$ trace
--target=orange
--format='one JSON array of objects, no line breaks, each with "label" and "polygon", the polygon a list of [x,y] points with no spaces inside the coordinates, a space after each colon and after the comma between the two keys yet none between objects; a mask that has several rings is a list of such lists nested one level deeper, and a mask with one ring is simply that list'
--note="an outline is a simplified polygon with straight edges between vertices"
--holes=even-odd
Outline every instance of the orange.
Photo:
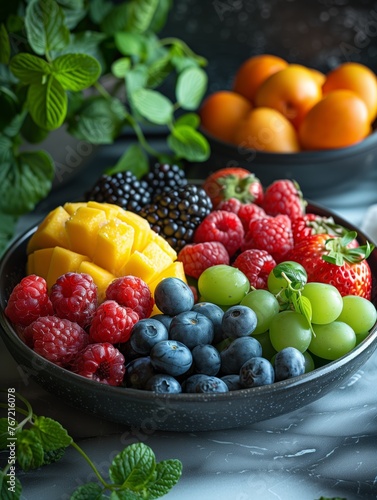
[{"label": "orange", "polygon": [[320,87],[308,69],[300,65],[291,64],[285,68],[266,79],[259,88],[256,94],[255,99],[256,106],[270,107],[279,111],[297,128],[306,114],[313,105],[320,100],[322,96],[322,92]]},{"label": "orange", "polygon": [[202,127],[208,132],[217,138],[226,142],[233,142],[233,133],[235,125],[250,111],[252,107],[249,101],[241,95],[231,91],[218,91],[208,96],[203,102],[199,112]]},{"label": "orange", "polygon": [[365,103],[367,105],[370,124],[373,122],[377,115],[377,81],[375,73],[365,65],[353,62],[348,62],[340,65],[328,73],[322,88],[324,94],[337,89],[347,89],[356,92]]},{"label": "orange", "polygon": [[368,112],[367,108],[363,100],[355,93],[349,90],[334,90],[326,95],[323,99],[313,106],[304,119],[299,129],[299,138],[302,148],[308,150],[313,150],[337,148],[349,146],[360,141],[368,135],[370,131],[370,126]]},{"label": "orange", "polygon": [[241,65],[236,73],[233,85],[233,90],[247,98],[252,102],[254,102],[255,93],[258,88],[269,76],[286,67],[288,64],[285,60],[277,56],[266,54],[260,54],[252,57],[248,59]]},{"label": "orange", "polygon": [[254,149],[260,151],[290,153],[299,151],[299,145],[296,131],[292,124],[279,112],[271,108],[262,107],[255,108],[237,125],[234,136],[235,141],[241,148]]}]

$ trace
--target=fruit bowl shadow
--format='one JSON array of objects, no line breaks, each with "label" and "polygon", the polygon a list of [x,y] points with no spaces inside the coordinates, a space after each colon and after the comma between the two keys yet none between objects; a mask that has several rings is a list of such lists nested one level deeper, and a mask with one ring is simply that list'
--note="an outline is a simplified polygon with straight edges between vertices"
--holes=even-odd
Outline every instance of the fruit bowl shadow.
[{"label": "fruit bowl shadow", "polygon": [[187,175],[193,179],[203,179],[218,169],[226,167],[242,167],[253,173],[259,178],[263,185],[267,186],[277,179],[288,178],[295,180],[305,194],[306,198],[314,199],[318,196],[332,192],[353,189],[355,180],[359,181],[373,169],[377,167],[377,132],[375,123],[373,132],[362,141],[352,146],[329,150],[300,152],[296,153],[272,153],[247,149],[221,141],[202,130],[201,131],[209,142],[211,150],[210,158],[205,163],[192,163],[186,167]]},{"label": "fruit bowl shadow", "polygon": [[[265,386],[219,394],[192,394],[162,395],[147,391],[108,386],[92,381],[68,371],[42,358],[23,343],[4,314],[4,310],[11,291],[24,275],[26,262],[26,244],[36,228],[32,228],[16,240],[9,248],[0,262],[0,333],[10,353],[23,370],[28,374],[42,387],[60,398],[69,405],[104,419],[150,432],[156,430],[183,432],[193,432],[237,428],[246,426],[297,410],[319,399],[342,384],[348,379],[367,361],[377,348],[377,326],[375,325],[367,337],[348,354],[311,372],[292,379]],[[377,304],[377,250],[374,250],[368,259],[373,273],[373,302]],[[308,211],[313,211],[321,215],[332,216],[337,222],[355,230],[353,226],[342,219],[315,205],[309,204]],[[358,231],[360,243],[365,243],[365,236]]]}]

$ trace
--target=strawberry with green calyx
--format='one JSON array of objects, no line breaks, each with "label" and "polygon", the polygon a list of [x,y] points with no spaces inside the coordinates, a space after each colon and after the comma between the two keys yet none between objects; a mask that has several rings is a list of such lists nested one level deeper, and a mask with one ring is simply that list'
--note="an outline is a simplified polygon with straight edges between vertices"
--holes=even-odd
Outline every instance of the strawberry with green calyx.
[{"label": "strawberry with green calyx", "polygon": [[308,282],[318,282],[331,284],[337,288],[342,296],[351,295],[357,295],[370,300],[372,288],[372,274],[367,259],[375,247],[367,241],[365,245],[358,245],[356,238],[357,232],[349,231],[342,237],[326,234],[314,234],[294,246],[292,250],[285,256],[286,260],[291,260],[300,263],[306,269],[308,276]]},{"label": "strawberry with green calyx", "polygon": [[242,203],[246,203],[253,202],[257,204],[261,204],[263,199],[263,187],[259,179],[252,173],[244,168],[236,167],[227,167],[216,171],[207,177],[204,182],[203,187],[207,194],[211,199],[214,210],[221,201],[233,198],[237,199]]},{"label": "strawberry with green calyx", "polygon": [[335,236],[342,236],[349,231],[344,227],[334,221],[333,217],[328,217],[308,212],[301,217],[298,217],[292,220],[292,231],[295,244],[305,239],[313,234],[327,234]]}]

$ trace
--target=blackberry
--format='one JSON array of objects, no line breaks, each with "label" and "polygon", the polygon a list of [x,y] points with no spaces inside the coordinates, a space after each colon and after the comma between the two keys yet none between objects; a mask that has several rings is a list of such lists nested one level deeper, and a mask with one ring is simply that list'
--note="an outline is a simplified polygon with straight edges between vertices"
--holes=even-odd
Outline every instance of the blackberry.
[{"label": "blackberry", "polygon": [[187,185],[188,181],[182,168],[177,165],[172,165],[165,163],[156,163],[147,174],[146,173],[142,179],[147,183],[152,196],[152,197],[158,194],[169,191],[173,189]]},{"label": "blackberry", "polygon": [[167,240],[170,245],[178,252],[183,246],[192,241],[195,230],[202,221],[212,211],[212,203],[209,197],[202,188],[193,184],[188,184],[185,186],[179,187],[173,190],[156,195],[150,204],[146,205],[138,214],[148,220],[153,230]]},{"label": "blackberry", "polygon": [[125,171],[110,175],[103,174],[92,188],[85,196],[86,201],[92,200],[94,201],[114,204],[122,207],[123,209],[138,213],[143,206],[151,202],[151,195],[147,183],[143,180],[139,180],[131,171]]}]

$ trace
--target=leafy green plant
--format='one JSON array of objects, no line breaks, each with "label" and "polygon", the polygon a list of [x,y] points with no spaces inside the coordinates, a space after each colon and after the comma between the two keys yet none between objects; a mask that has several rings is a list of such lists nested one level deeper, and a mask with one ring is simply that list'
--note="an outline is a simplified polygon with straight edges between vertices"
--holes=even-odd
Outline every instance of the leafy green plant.
[{"label": "leafy green plant", "polygon": [[[77,139],[93,144],[112,144],[127,126],[135,132],[136,141],[109,171],[131,170],[139,177],[148,171],[150,157],[163,161],[205,161],[209,155],[209,144],[198,129],[199,119],[196,111],[207,88],[206,61],[190,49],[182,40],[170,37],[159,38],[158,34],[165,23],[173,4],[172,0],[131,0],[115,5],[109,0],[15,0],[0,7],[0,167],[0,218],[7,224],[1,224],[0,237],[0,252],[13,233],[13,229],[18,217],[31,211],[50,192],[54,175],[54,160],[42,146],[40,150],[28,150],[24,143],[41,143],[52,132],[62,127]],[[166,132],[166,149],[157,152],[147,140],[144,130],[150,125],[160,127]]]},{"label": "leafy green plant", "polygon": [[[73,447],[86,461],[95,473],[98,481],[84,484],[75,489],[70,498],[73,500],[94,498],[99,500],[109,498],[108,493],[114,499],[135,500],[141,498],[145,500],[158,498],[167,494],[178,481],[182,473],[182,463],[176,459],[170,459],[157,462],[153,450],[142,442],[129,445],[114,457],[109,468],[109,479],[103,477],[94,464],[84,451],[69,435],[66,429],[57,421],[48,417],[35,415],[29,401],[19,394],[8,391],[8,403],[0,403],[0,407],[8,410],[8,418],[0,418],[0,451],[8,451],[6,465],[0,472],[0,498],[16,500],[21,499],[22,485],[15,472],[16,467],[26,471],[30,471],[60,460],[68,446]],[[25,417],[18,422],[18,416]],[[18,407],[19,402],[25,407]]]}]

